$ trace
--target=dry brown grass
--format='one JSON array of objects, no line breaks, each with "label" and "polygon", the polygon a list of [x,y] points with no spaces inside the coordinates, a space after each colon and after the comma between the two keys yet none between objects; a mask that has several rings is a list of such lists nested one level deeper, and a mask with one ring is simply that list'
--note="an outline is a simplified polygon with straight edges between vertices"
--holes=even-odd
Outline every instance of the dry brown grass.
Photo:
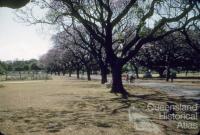
[{"label": "dry brown grass", "polygon": [[4,87],[4,86],[0,84],[0,88]]},{"label": "dry brown grass", "polygon": [[[59,135],[144,135],[148,133],[136,131],[133,124],[128,121],[128,110],[131,105],[133,105],[144,111],[148,102],[160,103],[164,104],[169,98],[164,94],[152,89],[148,89],[140,87],[126,86],[126,87],[133,96],[128,99],[130,100],[121,99],[121,97],[110,93],[108,89],[103,85],[100,85],[98,81],[92,81],[76,80],[67,78],[55,77],[53,78],[55,79],[46,81],[35,81],[2,83],[5,87],[0,88],[0,130],[7,135],[46,135],[50,134]],[[173,129],[171,122],[156,120],[156,114],[148,114],[152,118],[154,122],[158,124],[163,132],[171,134],[175,133],[188,134],[184,131],[171,130]],[[179,102],[181,99],[174,99],[174,102]]]}]

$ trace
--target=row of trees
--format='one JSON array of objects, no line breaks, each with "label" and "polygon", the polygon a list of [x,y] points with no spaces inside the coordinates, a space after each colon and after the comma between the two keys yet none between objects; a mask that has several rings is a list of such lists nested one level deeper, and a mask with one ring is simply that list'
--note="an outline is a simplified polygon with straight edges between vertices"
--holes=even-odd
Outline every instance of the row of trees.
[{"label": "row of trees", "polygon": [[[185,42],[186,38],[180,33],[175,33],[166,37],[161,41],[154,42],[145,46],[141,48],[140,52],[123,67],[123,72],[127,72],[132,71],[136,73],[136,77],[139,78],[139,69],[143,68],[158,72],[161,78],[166,77],[167,81],[169,78],[169,73],[167,77],[165,72],[171,68],[178,71],[186,71],[186,73],[189,71],[199,71],[200,67],[200,60],[199,62],[200,56],[198,51],[190,47],[187,42]],[[67,33],[59,33],[53,36],[52,40],[54,41],[54,47],[46,54],[40,58],[41,64],[42,62],[48,73],[56,73],[60,74],[62,72],[64,75],[67,71],[71,77],[72,71],[76,71],[77,77],[79,80],[79,72],[82,71],[82,72],[86,71],[88,80],[92,80],[90,76],[91,72],[101,71],[100,69],[101,65],[97,61],[95,57],[93,57],[97,55],[93,55],[81,47],[84,44],[80,38],[79,40],[80,44],[74,36],[74,40],[68,38],[72,38],[73,36],[72,34],[68,35],[64,35]],[[105,84],[105,78],[107,79],[107,75],[110,70],[109,63],[107,63],[105,77],[103,75],[101,82]],[[193,31],[193,37],[200,34]]]},{"label": "row of trees", "polygon": [[[61,55],[62,57],[58,59],[52,59],[56,64],[52,66],[61,68],[68,67],[68,70],[74,69],[79,70],[80,64],[84,64],[84,68],[87,70],[91,70],[92,64],[96,63],[101,71],[102,83],[106,83],[106,75],[109,67],[111,69],[112,79],[112,88],[111,92],[117,93],[121,93],[124,97],[128,97],[128,93],[124,88],[122,82],[122,67],[131,61],[135,62],[138,56],[137,54],[144,48],[148,48],[148,46],[153,44],[153,46],[159,47],[165,38],[175,33],[181,33],[184,37],[184,43],[188,44],[196,50],[199,50],[198,43],[200,42],[194,42],[190,35],[190,31],[194,31],[199,30],[200,6],[197,1],[187,0],[109,0],[54,0],[48,1],[44,0],[40,1],[35,0],[32,4],[33,6],[25,11],[22,11],[19,16],[21,20],[33,24],[40,23],[44,23],[57,25],[58,32],[52,38],[56,47],[52,49],[56,55]],[[42,7],[40,8],[48,11],[43,18],[37,18],[34,14],[34,7]],[[171,61],[173,53],[168,51],[167,60],[168,67],[173,65]],[[63,58],[64,60],[58,61]],[[199,38],[195,38],[196,41]],[[153,57],[156,54],[152,54]],[[69,57],[70,59],[64,58]],[[178,46],[182,48],[181,45]]]}]

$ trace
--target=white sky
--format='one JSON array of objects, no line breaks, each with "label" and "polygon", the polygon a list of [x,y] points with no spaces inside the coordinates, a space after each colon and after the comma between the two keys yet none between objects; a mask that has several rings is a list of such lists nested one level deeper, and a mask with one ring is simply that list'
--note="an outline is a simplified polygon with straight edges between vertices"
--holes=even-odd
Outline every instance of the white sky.
[{"label": "white sky", "polygon": [[4,8],[0,8],[0,60],[13,60],[17,59],[22,60],[22,59],[26,60],[34,58],[38,59],[42,54],[46,53],[51,46],[50,43],[50,35],[49,35],[42,33],[37,32],[38,27],[34,25],[30,26],[25,26],[27,25],[20,23],[18,23],[13,19],[16,18],[14,13],[15,11],[14,9]]}]

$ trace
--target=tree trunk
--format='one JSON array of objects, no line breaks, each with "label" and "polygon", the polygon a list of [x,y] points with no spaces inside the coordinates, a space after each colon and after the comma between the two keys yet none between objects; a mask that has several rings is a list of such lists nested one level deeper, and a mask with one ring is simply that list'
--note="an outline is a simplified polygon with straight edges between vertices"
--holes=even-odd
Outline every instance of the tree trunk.
[{"label": "tree trunk", "polygon": [[69,77],[71,77],[71,73],[72,73],[70,69],[69,71]]},{"label": "tree trunk", "polygon": [[101,71],[101,84],[105,84],[107,81],[107,73]]},{"label": "tree trunk", "polygon": [[122,70],[123,64],[121,60],[117,58],[113,50],[112,45],[113,44],[112,37],[112,29],[113,31],[112,24],[110,23],[108,23],[106,27],[106,31],[105,44],[106,48],[105,49],[106,53],[106,57],[107,57],[109,62],[111,66],[112,74],[112,87],[111,92],[114,93],[118,93],[122,94],[123,98],[127,98],[129,94],[128,93],[124,88],[122,82],[122,78],[121,73],[122,75]]},{"label": "tree trunk", "polygon": [[128,93],[124,88],[122,82],[122,75],[121,77],[122,71],[122,66],[117,64],[113,65],[115,66],[111,66],[112,72],[112,87],[111,92],[114,93],[118,93],[123,94],[121,95],[125,98],[127,98],[129,94]]},{"label": "tree trunk", "polygon": [[165,71],[161,69],[158,71],[159,75],[160,78],[164,78],[163,72]]},{"label": "tree trunk", "polygon": [[166,71],[166,80],[168,83],[170,76],[170,66],[168,64]]},{"label": "tree trunk", "polygon": [[186,78],[188,74],[188,70],[186,70],[185,74]]},{"label": "tree trunk", "polygon": [[8,72],[6,72],[6,77],[5,79],[7,82],[8,78]]},{"label": "tree trunk", "polygon": [[63,76],[65,76],[66,72],[64,68],[62,71]]},{"label": "tree trunk", "polygon": [[60,76],[60,70],[58,70],[58,76]]},{"label": "tree trunk", "polygon": [[86,69],[87,73],[87,78],[89,82],[91,79],[91,70],[88,66]]},{"label": "tree trunk", "polygon": [[21,72],[19,72],[20,77],[20,81],[22,79],[21,74]]},{"label": "tree trunk", "polygon": [[101,84],[105,84],[107,81],[107,69],[108,71],[107,66],[103,65],[100,65],[101,75]]},{"label": "tree trunk", "polygon": [[161,72],[159,72],[159,77],[162,78],[163,78],[163,73]]},{"label": "tree trunk", "polygon": [[77,68],[76,72],[77,74],[77,79],[80,79],[80,74],[79,76],[80,72],[79,74],[80,70]]},{"label": "tree trunk", "polygon": [[63,72],[63,76],[65,76],[65,72],[63,70],[62,74]]},{"label": "tree trunk", "polygon": [[136,75],[137,78],[139,78],[139,75],[138,68],[135,63],[133,65]]},{"label": "tree trunk", "polygon": [[32,71],[32,80],[34,80],[34,71]]}]

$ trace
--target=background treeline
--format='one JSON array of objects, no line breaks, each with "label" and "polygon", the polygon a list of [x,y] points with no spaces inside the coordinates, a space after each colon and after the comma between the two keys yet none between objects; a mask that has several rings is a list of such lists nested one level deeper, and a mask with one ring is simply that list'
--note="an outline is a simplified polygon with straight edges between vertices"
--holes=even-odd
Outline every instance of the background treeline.
[{"label": "background treeline", "polygon": [[20,60],[10,61],[0,61],[0,74],[6,74],[6,72],[10,72],[14,71],[18,72],[27,71],[27,72],[34,71],[38,71],[42,69],[42,67],[38,62],[38,60],[34,59],[30,60],[25,60],[27,61],[23,60],[25,61]]},{"label": "background treeline", "polygon": [[31,80],[46,79],[50,79],[48,75],[46,75],[43,67],[42,64],[40,64],[38,60],[32,59],[30,60],[24,60],[6,61],[0,61],[0,80]]}]

